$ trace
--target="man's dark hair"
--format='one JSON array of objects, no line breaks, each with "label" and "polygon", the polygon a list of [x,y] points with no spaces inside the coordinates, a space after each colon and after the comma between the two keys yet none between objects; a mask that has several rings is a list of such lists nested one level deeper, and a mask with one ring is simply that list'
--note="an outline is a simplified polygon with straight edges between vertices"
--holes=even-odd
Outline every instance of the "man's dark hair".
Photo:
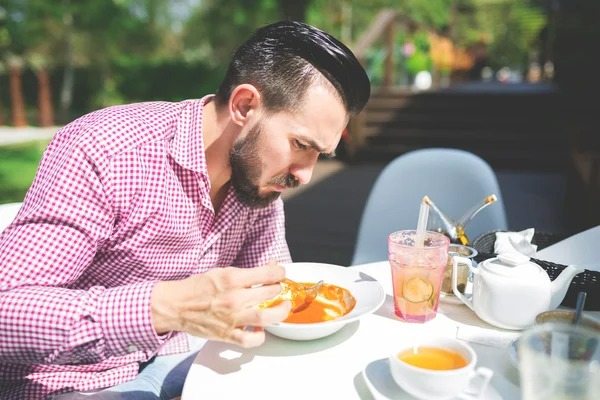
[{"label": "man's dark hair", "polygon": [[354,115],[361,111],[370,97],[370,82],[364,70],[350,49],[330,35],[312,26],[297,21],[281,21],[258,29],[251,37],[236,50],[225,76],[216,94],[216,101],[220,106],[227,103],[233,89],[238,85],[245,83],[253,84],[260,91],[265,107],[270,111],[295,110],[309,86],[319,78],[318,71],[333,85],[349,113]]}]

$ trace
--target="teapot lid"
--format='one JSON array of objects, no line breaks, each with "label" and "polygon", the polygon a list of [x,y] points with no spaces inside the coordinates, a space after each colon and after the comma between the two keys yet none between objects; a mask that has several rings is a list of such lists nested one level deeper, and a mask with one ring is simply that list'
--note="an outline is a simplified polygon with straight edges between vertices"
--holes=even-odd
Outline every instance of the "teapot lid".
[{"label": "teapot lid", "polygon": [[549,279],[548,276],[540,266],[530,261],[530,258],[519,253],[513,252],[496,255],[497,257],[486,260],[483,262],[481,268],[485,271],[513,278],[526,279],[537,278],[543,271],[545,276]]}]

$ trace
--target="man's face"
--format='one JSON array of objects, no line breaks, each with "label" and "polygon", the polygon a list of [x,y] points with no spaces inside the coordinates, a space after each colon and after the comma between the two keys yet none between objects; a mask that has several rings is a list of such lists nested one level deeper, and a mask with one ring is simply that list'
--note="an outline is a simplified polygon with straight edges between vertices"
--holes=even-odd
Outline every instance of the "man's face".
[{"label": "man's face", "polygon": [[313,169],[321,153],[332,154],[348,121],[348,117],[342,102],[329,88],[316,83],[308,89],[302,105],[296,113],[280,112],[257,117],[253,124],[235,141],[230,154],[230,161],[232,173],[231,181],[238,198],[242,203],[255,208],[265,207],[278,198],[283,190],[310,182]]},{"label": "man's face", "polygon": [[[280,196],[280,191],[274,191],[261,194],[259,183],[260,183],[262,167],[259,152],[259,141],[262,130],[260,123],[256,123],[250,130],[246,136],[239,139],[235,142],[230,154],[230,162],[232,170],[231,182],[236,192],[237,197],[242,203],[255,208],[265,207]],[[268,183],[269,185],[293,188],[299,185],[298,179],[291,174],[287,173],[273,177]]]}]

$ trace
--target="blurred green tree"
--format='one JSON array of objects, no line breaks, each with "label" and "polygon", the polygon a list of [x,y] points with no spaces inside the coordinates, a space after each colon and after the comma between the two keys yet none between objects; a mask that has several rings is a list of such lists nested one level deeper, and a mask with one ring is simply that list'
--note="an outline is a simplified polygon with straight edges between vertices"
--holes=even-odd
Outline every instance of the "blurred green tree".
[{"label": "blurred green tree", "polygon": [[543,8],[531,1],[495,0],[471,0],[474,7],[471,13],[462,15],[458,20],[460,28],[457,38],[468,46],[482,40],[487,46],[487,54],[490,66],[496,69],[506,66],[522,70],[526,69],[529,62],[534,55],[538,51],[537,42],[539,35],[547,20],[547,15]]},{"label": "blurred green tree", "polygon": [[217,68],[225,69],[235,48],[258,27],[279,19],[279,8],[276,0],[259,0],[255,1],[233,0],[205,0],[193,10],[185,23],[182,35],[184,47],[184,56],[187,61],[201,61]]},{"label": "blurred green tree", "polygon": [[[422,46],[408,58],[402,54],[402,44],[413,43],[426,32],[432,32],[449,38],[456,47],[463,49],[482,48],[485,57],[490,66],[497,68],[508,66],[518,69],[526,68],[529,60],[539,51],[537,41],[548,17],[542,0],[409,0],[400,3],[392,0],[374,0],[367,2],[352,0],[313,0],[309,8],[307,21],[336,34],[347,43],[354,43],[366,29],[380,10],[386,8],[395,10],[415,23],[418,28],[416,32],[398,33],[397,59],[408,62],[404,67],[410,71],[432,64],[427,55],[422,53]],[[369,64],[370,75],[376,79],[379,74],[376,70],[383,61],[383,45],[372,50]]]},{"label": "blurred green tree", "polygon": [[[407,55],[405,44],[414,45],[418,39],[432,32],[449,38],[454,45],[465,49],[475,45],[485,49],[486,60],[493,66],[523,66],[531,56],[533,48],[545,21],[547,11],[540,5],[546,0],[407,0],[399,3],[395,0],[373,0],[366,2],[354,0],[87,0],[3,0],[0,6],[0,59],[23,60],[0,68],[12,76],[14,98],[18,100],[20,65],[35,71],[39,84],[38,94],[39,108],[48,111],[50,117],[42,118],[39,122],[51,120],[52,108],[47,99],[52,97],[51,88],[55,89],[59,119],[63,123],[76,114],[107,105],[133,100],[143,100],[163,95],[170,99],[191,95],[176,79],[175,75],[207,82],[204,86],[197,84],[195,90],[215,87],[227,64],[233,50],[259,26],[284,18],[304,20],[333,34],[351,47],[370,25],[380,9],[391,8],[413,22],[417,30],[396,32],[395,59],[400,60],[398,78],[402,82],[419,68],[433,68],[426,46],[416,46],[416,52]],[[384,47],[380,46],[371,50],[368,63],[369,73],[376,83],[385,56]],[[171,74],[170,79],[160,78],[159,73]]]},{"label": "blurred green tree", "polygon": [[[49,2],[45,0],[4,0],[1,15],[5,15],[5,29],[0,29],[0,39],[8,35],[8,40],[0,40],[1,50],[4,60],[10,55],[12,62],[8,72],[18,78],[19,68],[26,60],[35,71],[40,83],[40,99],[49,98],[49,80],[47,69],[52,66],[63,70],[59,110],[63,121],[67,118],[72,103],[75,81],[74,75],[77,66],[97,70],[100,77],[100,88],[91,101],[91,107],[101,107],[125,100],[118,91],[119,77],[114,74],[114,65],[135,65],[141,62],[157,62],[182,51],[175,44],[170,2],[166,0],[137,0],[81,1],[66,0]],[[47,102],[40,105],[42,109],[49,110]]]}]

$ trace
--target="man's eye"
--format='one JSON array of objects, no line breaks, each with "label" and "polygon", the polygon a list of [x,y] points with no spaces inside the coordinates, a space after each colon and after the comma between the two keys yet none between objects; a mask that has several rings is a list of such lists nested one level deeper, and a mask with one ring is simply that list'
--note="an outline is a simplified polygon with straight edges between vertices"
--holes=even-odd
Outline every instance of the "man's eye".
[{"label": "man's eye", "polygon": [[296,139],[295,138],[294,143],[295,147],[301,150],[306,150],[308,147],[309,146],[305,144]]}]

